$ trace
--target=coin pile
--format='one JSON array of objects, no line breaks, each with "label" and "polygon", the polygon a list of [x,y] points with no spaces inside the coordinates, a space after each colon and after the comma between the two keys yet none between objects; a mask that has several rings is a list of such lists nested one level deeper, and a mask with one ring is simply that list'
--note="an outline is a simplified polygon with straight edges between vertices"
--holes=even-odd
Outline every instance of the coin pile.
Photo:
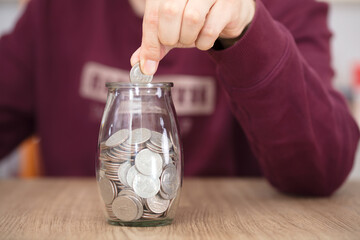
[{"label": "coin pile", "polygon": [[167,136],[166,132],[161,133],[144,128],[139,128],[131,131],[127,129],[122,129],[114,133],[104,142],[100,143],[100,152],[99,159],[100,163],[99,178],[99,186],[101,195],[104,202],[110,220],[128,222],[140,219],[146,220],[152,220],[166,217],[168,211],[177,194],[181,182],[180,173],[176,167],[177,163],[177,157],[172,141]]},{"label": "coin pile", "polygon": [[143,74],[140,68],[140,67],[139,63],[136,63],[132,68],[130,72],[130,81],[133,83],[150,83],[152,81],[153,77],[153,75],[149,75]]}]

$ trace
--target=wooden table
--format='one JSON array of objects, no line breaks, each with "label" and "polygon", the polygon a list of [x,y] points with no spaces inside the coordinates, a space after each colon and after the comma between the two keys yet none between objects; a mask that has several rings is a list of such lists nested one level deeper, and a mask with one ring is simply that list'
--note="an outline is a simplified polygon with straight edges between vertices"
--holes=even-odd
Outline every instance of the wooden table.
[{"label": "wooden table", "polygon": [[94,179],[57,179],[47,178],[31,180],[6,180],[0,181],[0,239],[152,239],[156,240],[171,239],[272,239],[360,239],[360,181],[347,182],[336,194],[329,198],[319,198],[291,197],[277,192],[263,179],[220,178],[216,179],[185,179],[179,207],[176,218],[172,225],[163,227],[143,228],[113,226],[106,223],[101,208],[101,204]]}]

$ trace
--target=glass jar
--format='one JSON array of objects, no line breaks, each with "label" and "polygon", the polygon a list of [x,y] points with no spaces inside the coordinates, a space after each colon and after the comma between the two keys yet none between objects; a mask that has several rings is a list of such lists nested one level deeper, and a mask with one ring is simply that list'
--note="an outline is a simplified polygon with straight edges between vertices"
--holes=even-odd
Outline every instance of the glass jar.
[{"label": "glass jar", "polygon": [[182,182],[182,167],[183,161],[182,148],[179,138],[178,126],[171,94],[172,83],[152,83],[144,84],[122,83],[107,83],[108,93],[107,100],[102,119],[99,135],[96,168],[96,176],[106,215],[107,220],[110,224],[128,226],[154,226],[171,224],[174,218],[179,199]]}]

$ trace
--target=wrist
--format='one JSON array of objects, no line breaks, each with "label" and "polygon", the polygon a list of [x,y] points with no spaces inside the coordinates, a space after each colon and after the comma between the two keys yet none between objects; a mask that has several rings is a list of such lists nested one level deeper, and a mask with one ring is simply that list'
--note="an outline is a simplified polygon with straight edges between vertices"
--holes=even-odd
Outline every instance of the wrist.
[{"label": "wrist", "polygon": [[211,48],[214,50],[223,50],[228,48],[232,46],[238,41],[239,41],[246,32],[250,25],[249,23],[244,29],[240,35],[238,37],[229,39],[227,38],[223,38],[219,37],[215,42],[213,47]]},{"label": "wrist", "polygon": [[242,38],[248,29],[254,17],[255,13],[256,6],[255,5],[255,0],[248,0],[247,2],[248,6],[246,11],[247,12],[242,14],[247,15],[246,20],[238,21],[243,23],[239,25],[245,25],[240,33],[237,37],[220,37],[221,35],[218,37],[214,44],[213,49],[218,50],[220,50],[228,48],[232,46],[238,41]]}]

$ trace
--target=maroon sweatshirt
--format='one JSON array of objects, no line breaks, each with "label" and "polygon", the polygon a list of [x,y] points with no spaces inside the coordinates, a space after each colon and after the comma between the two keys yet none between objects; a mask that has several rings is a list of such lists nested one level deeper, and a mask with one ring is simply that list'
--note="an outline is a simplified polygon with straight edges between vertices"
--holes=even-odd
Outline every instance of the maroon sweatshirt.
[{"label": "maroon sweatshirt", "polygon": [[[359,134],[357,126],[350,115],[344,99],[331,85],[333,74],[330,64],[329,40],[331,35],[327,27],[327,5],[310,0],[257,0],[255,17],[244,36],[233,46],[225,50],[200,51],[196,49],[174,49],[160,63],[155,81],[174,81],[173,98],[179,119],[184,149],[184,171],[186,176],[265,176],[273,186],[281,191],[298,194],[329,195],[342,184],[351,169]],[[41,148],[45,175],[52,176],[94,175],[94,160],[101,117],[106,99],[105,82],[118,81],[128,81],[130,55],[140,46],[142,20],[134,14],[127,0],[32,0],[13,31],[0,39],[0,157],[5,156],[25,138],[35,133],[41,137]]]}]

